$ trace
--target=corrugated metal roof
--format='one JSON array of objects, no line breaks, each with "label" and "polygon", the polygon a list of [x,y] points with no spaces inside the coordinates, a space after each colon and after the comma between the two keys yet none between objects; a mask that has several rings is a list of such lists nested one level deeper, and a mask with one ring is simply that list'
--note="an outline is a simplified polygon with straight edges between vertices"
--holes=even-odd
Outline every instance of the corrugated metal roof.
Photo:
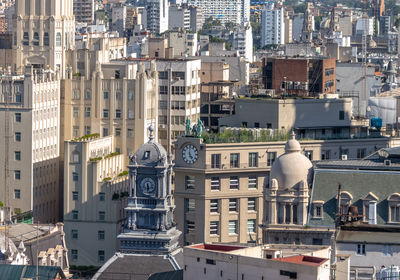
[{"label": "corrugated metal roof", "polygon": [[[32,278],[36,278],[36,266],[29,265],[23,266],[25,265],[20,265],[0,264],[0,279],[11,279]],[[51,266],[39,266],[38,269],[39,275],[39,279],[42,280],[55,279],[59,276],[65,278],[65,277],[62,271],[59,267]]]}]

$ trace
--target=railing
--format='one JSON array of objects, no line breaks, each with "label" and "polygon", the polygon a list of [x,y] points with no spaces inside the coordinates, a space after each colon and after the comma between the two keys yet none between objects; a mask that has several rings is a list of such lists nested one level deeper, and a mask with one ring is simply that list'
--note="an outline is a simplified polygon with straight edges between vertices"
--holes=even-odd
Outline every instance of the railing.
[{"label": "railing", "polygon": [[144,208],[164,208],[165,203],[168,198],[166,199],[157,199],[148,198],[150,199],[138,198],[134,198],[130,197],[129,199],[128,197],[128,206],[138,206]]}]

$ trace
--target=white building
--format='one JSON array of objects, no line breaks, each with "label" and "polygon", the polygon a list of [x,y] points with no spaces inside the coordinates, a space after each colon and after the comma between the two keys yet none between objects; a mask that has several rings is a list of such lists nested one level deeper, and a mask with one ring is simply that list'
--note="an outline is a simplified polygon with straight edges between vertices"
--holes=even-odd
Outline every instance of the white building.
[{"label": "white building", "polygon": [[363,28],[365,20],[366,22],[367,34],[365,35],[369,35],[372,36],[374,33],[374,20],[371,18],[358,18],[356,24],[356,34],[361,35],[363,34]]},{"label": "white building", "polygon": [[261,38],[260,47],[265,47],[263,46],[273,44],[280,45],[285,44],[285,36],[284,15],[284,11],[283,7],[278,8],[271,4],[267,8],[262,11],[261,26]]},{"label": "white building", "polygon": [[168,0],[145,0],[146,16],[146,27],[150,32],[155,34],[158,33],[162,33],[168,30],[168,23],[169,15]]},{"label": "white building", "polygon": [[242,8],[248,6],[243,4],[243,1],[249,1],[247,0],[217,0],[219,1],[211,0],[191,0],[187,2],[193,6],[197,6],[201,8],[204,19],[212,18],[221,21],[222,25],[228,22],[232,22],[238,24],[243,24],[243,17],[248,13],[242,13]]},{"label": "white building", "polygon": [[247,22],[242,26],[238,27],[234,29],[232,36],[233,36],[232,41],[232,49],[235,50],[239,51],[239,55],[245,58],[249,63],[253,62],[253,45],[252,28],[249,22]]},{"label": "white building", "polygon": [[189,30],[191,26],[191,14],[190,10],[188,6],[180,5],[170,5],[169,10],[169,20],[168,25],[169,25],[168,29],[171,30],[182,28],[186,30]]},{"label": "white building", "polygon": [[114,139],[112,135],[104,138],[91,137],[65,142],[64,179],[64,227],[71,265],[91,265],[100,266],[107,260],[115,254],[117,248],[115,240],[121,231],[124,219],[123,209],[127,202],[129,187],[128,175],[126,169],[125,156],[114,153]]},{"label": "white building", "polygon": [[50,72],[41,74],[37,74],[32,71],[23,76],[5,76],[0,79],[0,137],[0,147],[2,156],[0,160],[0,171],[1,185],[8,188],[2,187],[0,191],[0,200],[7,206],[11,208],[13,214],[33,211],[33,215],[36,221],[45,222],[56,222],[59,218],[59,146],[60,114],[60,81],[58,75]]}]

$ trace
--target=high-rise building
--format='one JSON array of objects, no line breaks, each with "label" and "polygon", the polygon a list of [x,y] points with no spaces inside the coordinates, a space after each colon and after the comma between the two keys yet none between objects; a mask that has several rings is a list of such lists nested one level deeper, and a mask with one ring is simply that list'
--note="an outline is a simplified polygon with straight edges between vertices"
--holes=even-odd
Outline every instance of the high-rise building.
[{"label": "high-rise building", "polygon": [[[226,0],[215,1],[213,0],[190,0],[188,3],[194,6],[200,7],[202,11],[203,17],[206,20],[210,18],[218,20],[223,24],[230,22],[237,24],[241,24],[244,22],[244,18],[249,18],[250,14],[250,3],[245,4],[244,2],[247,2],[247,0],[232,0],[234,1]],[[244,9],[248,9],[248,12],[242,10]]]},{"label": "high-rise building", "polygon": [[26,66],[27,74],[20,76],[1,76],[0,81],[0,112],[1,116],[0,129],[0,144],[2,156],[0,160],[0,175],[1,181],[0,200],[7,206],[11,208],[12,214],[33,213],[34,220],[42,223],[59,221],[59,187],[58,183],[59,165],[59,147],[60,113],[59,109],[60,93],[60,81],[58,75],[49,71],[41,74],[31,71]]},{"label": "high-rise building", "polygon": [[112,7],[112,15],[111,30],[116,31],[118,32],[120,37],[123,37],[125,32],[126,27],[127,7],[123,4],[121,3],[117,3],[119,4],[114,4]]},{"label": "high-rise building", "polygon": [[15,3],[15,13],[13,19],[13,38],[14,60],[13,70],[19,73],[23,73],[25,65],[31,65],[35,68],[48,68],[52,70],[59,70],[62,78],[65,76],[65,70],[67,66],[65,51],[74,47],[75,35],[75,22],[73,12],[73,0],[43,0],[39,1],[23,0],[17,0]]},{"label": "high-rise building", "polygon": [[168,28],[169,11],[168,4],[168,0],[145,0],[146,16],[146,29],[155,34],[165,32]]},{"label": "high-rise building", "polygon": [[284,11],[283,7],[275,7],[274,4],[270,4],[262,11],[261,26],[261,39],[260,46],[261,48],[267,45],[281,45],[285,43],[285,30],[284,15]]},{"label": "high-rise building", "polygon": [[74,0],[73,5],[73,11],[75,18],[76,22],[84,22],[90,24],[94,21],[94,11],[95,5],[94,0]]}]

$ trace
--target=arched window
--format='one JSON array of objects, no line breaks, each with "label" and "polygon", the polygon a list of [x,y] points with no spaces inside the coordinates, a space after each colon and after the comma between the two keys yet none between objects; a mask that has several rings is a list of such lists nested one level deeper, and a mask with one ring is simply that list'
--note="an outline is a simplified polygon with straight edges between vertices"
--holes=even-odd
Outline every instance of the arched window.
[{"label": "arched window", "polygon": [[348,212],[349,207],[351,204],[351,200],[353,199],[352,195],[348,192],[346,191],[342,191],[340,194],[340,213],[343,214],[347,214]]},{"label": "arched window", "polygon": [[29,36],[28,32],[24,32],[23,35],[23,45],[29,45]]},{"label": "arched window", "polygon": [[400,221],[400,194],[398,193],[392,193],[388,198],[388,207],[389,205],[388,214],[388,222],[397,223],[399,223]]},{"label": "arched window", "polygon": [[33,45],[38,46],[39,46],[39,36],[38,32],[34,32],[33,41]]},{"label": "arched window", "polygon": [[61,34],[59,31],[56,35],[56,46],[61,46]]}]

